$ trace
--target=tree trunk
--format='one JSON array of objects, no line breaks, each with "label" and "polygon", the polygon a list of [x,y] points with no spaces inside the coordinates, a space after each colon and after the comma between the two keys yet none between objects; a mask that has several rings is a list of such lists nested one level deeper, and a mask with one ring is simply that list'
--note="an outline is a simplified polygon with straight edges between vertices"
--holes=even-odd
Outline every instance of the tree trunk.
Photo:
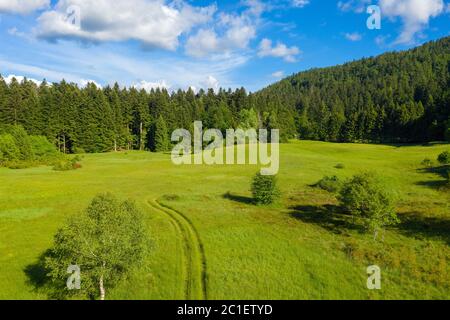
[{"label": "tree trunk", "polygon": [[62,153],[66,154],[66,137],[64,133],[63,136],[63,148],[64,152]]},{"label": "tree trunk", "polygon": [[141,121],[140,126],[140,151],[143,151],[143,124]]},{"label": "tree trunk", "polygon": [[103,301],[105,300],[105,289],[104,287],[103,274],[100,278],[99,286],[100,290],[100,300]]},{"label": "tree trunk", "polygon": [[114,139],[114,151],[117,152],[117,141],[118,140]]}]

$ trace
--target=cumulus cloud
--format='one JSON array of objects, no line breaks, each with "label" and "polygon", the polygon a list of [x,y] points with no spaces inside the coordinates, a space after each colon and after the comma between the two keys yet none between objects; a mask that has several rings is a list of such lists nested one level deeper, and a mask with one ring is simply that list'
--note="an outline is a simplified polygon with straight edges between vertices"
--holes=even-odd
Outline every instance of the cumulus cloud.
[{"label": "cumulus cloud", "polygon": [[[151,48],[155,47],[174,51],[178,46],[180,35],[188,32],[194,27],[210,21],[216,9],[215,5],[206,7],[194,7],[181,0],[174,1],[169,3],[164,0],[64,0],[59,0],[54,9],[44,12],[38,19],[38,26],[35,30],[37,36],[48,40],[71,39],[90,42],[117,41],[135,40],[140,42],[145,46]],[[69,16],[70,12],[75,7],[79,15],[80,24],[73,23]]]},{"label": "cumulus cloud", "polygon": [[144,89],[145,91],[150,92],[151,90],[160,89],[165,89],[169,90],[170,89],[170,85],[167,84],[165,80],[163,80],[159,82],[150,82],[143,80],[133,86],[139,90],[140,90]]},{"label": "cumulus cloud", "polygon": [[0,13],[7,13],[24,14],[28,14],[34,11],[41,9],[47,8],[50,4],[50,0],[0,0]]},{"label": "cumulus cloud", "polygon": [[347,40],[355,42],[358,41],[362,40],[362,35],[360,33],[356,32],[352,33],[345,33],[345,35],[344,35]]},{"label": "cumulus cloud", "polygon": [[413,42],[417,33],[418,33],[428,26],[429,20],[439,15],[444,12],[444,4],[443,0],[380,0],[379,2],[383,15],[391,18],[395,18],[399,17],[403,23],[403,27],[401,32],[396,41],[396,44],[407,44]]},{"label": "cumulus cloud", "polygon": [[37,85],[39,86],[42,82],[32,78],[27,78],[23,76],[20,76],[11,74],[4,78],[3,78],[5,82],[9,85],[12,81],[14,78],[20,83],[24,81],[26,79],[29,81],[33,82]]},{"label": "cumulus cloud", "polygon": [[287,62],[297,62],[296,56],[302,52],[295,46],[289,47],[279,41],[276,46],[272,46],[272,41],[266,38],[261,41],[259,48],[258,56],[263,57],[274,57],[283,58]]},{"label": "cumulus cloud", "polygon": [[238,49],[246,49],[250,41],[255,38],[257,25],[261,15],[266,9],[265,5],[259,1],[255,0],[249,0],[243,3],[248,8],[240,14],[236,14],[222,13],[218,14],[217,21],[215,25],[209,28],[202,28],[195,34],[189,37],[186,44],[186,53],[191,56],[199,58],[205,57],[211,54],[226,54]]},{"label": "cumulus cloud", "polygon": [[220,88],[220,84],[218,80],[214,77],[210,75],[201,83],[202,87],[203,87],[207,89],[213,89],[216,91]]}]

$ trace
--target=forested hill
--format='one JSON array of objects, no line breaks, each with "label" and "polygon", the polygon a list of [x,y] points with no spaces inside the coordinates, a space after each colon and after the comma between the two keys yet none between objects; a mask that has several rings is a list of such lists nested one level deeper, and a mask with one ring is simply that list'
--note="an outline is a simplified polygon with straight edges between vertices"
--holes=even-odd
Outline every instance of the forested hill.
[{"label": "forested hill", "polygon": [[335,141],[416,142],[439,140],[444,140],[450,124],[450,36],[437,41],[428,43],[422,46],[408,51],[389,53],[376,57],[353,62],[340,66],[312,70],[296,74],[270,86],[258,93],[266,102],[276,101],[280,104],[295,111],[298,132],[301,138],[318,140]]},{"label": "forested hill", "polygon": [[8,85],[0,75],[0,125],[22,125],[30,135],[43,135],[65,152],[100,152],[124,149],[149,149],[162,152],[170,149],[170,133],[177,128],[191,128],[194,121],[202,120],[205,128],[216,128],[223,131],[230,128],[256,128],[281,129],[281,139],[295,138],[345,142],[419,142],[437,140],[449,139],[450,79],[450,38],[445,38],[406,52],[385,54],[379,57],[359,61],[340,66],[303,72],[286,79],[254,94],[248,94],[245,89],[193,92],[192,90],[171,92],[164,89],[156,89],[149,92],[132,88],[123,88],[118,85],[99,88],[92,83],[83,88],[65,81],[49,84],[44,81],[40,86],[29,80],[19,82],[13,78]]}]

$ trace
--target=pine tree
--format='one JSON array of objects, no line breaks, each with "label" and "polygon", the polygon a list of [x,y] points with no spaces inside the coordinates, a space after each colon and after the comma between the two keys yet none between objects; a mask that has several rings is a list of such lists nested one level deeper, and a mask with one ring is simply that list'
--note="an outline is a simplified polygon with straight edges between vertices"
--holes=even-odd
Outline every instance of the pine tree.
[{"label": "pine tree", "polygon": [[158,152],[164,152],[169,150],[170,146],[169,135],[166,122],[162,116],[160,116],[154,125],[154,147],[153,151]]}]

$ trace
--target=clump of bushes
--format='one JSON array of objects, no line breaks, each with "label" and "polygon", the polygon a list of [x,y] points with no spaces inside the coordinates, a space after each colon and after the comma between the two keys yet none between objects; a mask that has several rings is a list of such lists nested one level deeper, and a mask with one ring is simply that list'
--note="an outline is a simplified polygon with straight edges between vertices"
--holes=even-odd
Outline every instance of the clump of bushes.
[{"label": "clump of bushes", "polygon": [[63,156],[57,151],[55,146],[50,143],[44,136],[29,136],[23,127],[20,126],[4,125],[0,127],[0,167],[7,167],[13,169],[21,169],[43,164],[49,165]]},{"label": "clump of bushes", "polygon": [[67,171],[74,170],[82,168],[82,165],[78,162],[82,160],[81,159],[79,156],[76,156],[70,159],[64,159],[56,162],[53,168],[53,170],[58,171]]},{"label": "clump of bushes", "polygon": [[277,186],[277,181],[276,176],[272,175],[262,175],[259,171],[253,179],[252,186],[252,190],[253,198],[256,204],[261,205],[268,205],[272,204],[278,200],[280,196],[280,192]]},{"label": "clump of bushes", "polygon": [[446,151],[442,153],[438,156],[438,162],[443,165],[449,165],[450,163],[450,152],[448,151]]},{"label": "clump of bushes", "polygon": [[326,176],[320,180],[315,186],[329,192],[334,193],[338,192],[342,186],[342,184],[340,180],[337,176]]},{"label": "clump of bushes", "polygon": [[355,217],[361,218],[367,230],[374,233],[374,239],[376,239],[380,231],[386,226],[394,225],[400,222],[395,210],[395,197],[393,193],[381,180],[378,176],[373,173],[368,172],[357,175],[344,184],[339,194],[338,199],[342,207],[349,213]]}]

